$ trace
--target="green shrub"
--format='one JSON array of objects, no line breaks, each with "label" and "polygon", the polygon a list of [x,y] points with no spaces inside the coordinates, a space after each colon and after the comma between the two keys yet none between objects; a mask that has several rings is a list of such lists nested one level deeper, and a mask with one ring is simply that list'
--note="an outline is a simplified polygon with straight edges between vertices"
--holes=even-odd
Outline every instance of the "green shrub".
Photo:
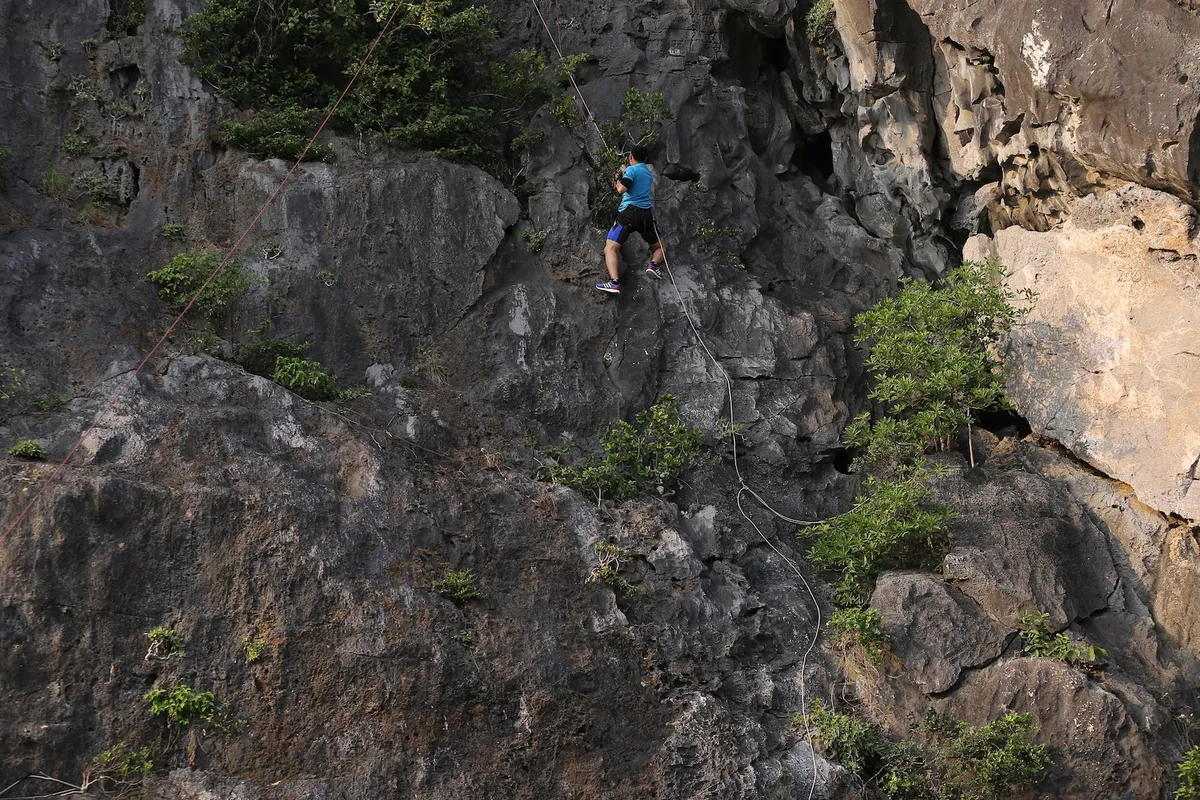
[{"label": "green shrub", "polygon": [[172,630],[160,625],[147,632],[146,637],[151,642],[145,658],[168,658],[172,656],[182,657],[185,653],[185,640]]},{"label": "green shrub", "polygon": [[674,118],[673,114],[661,93],[652,93],[630,88],[622,100],[622,123],[625,141],[632,145],[649,145],[658,141],[663,125]]},{"label": "green shrub", "polygon": [[160,229],[160,236],[169,241],[181,241],[186,239],[186,229],[184,225],[180,223],[168,222],[162,225]]},{"label": "green shrub", "polygon": [[120,198],[120,186],[114,181],[108,178],[101,172],[97,170],[90,170],[77,177],[75,183],[80,192],[89,197],[94,203],[109,204],[116,204]]},{"label": "green shrub", "polygon": [[68,176],[62,175],[52,170],[47,170],[42,176],[39,187],[42,194],[58,202],[62,202],[71,198],[72,181]]},{"label": "green shrub", "polygon": [[475,577],[472,570],[459,571],[453,570],[447,570],[442,579],[433,584],[433,591],[457,604],[461,604],[471,600],[480,598],[484,596],[475,583]]},{"label": "green shrub", "polygon": [[841,608],[857,608],[867,605],[874,590],[876,578],[886,569],[923,565],[942,552],[942,533],[953,512],[943,508],[927,508],[930,492],[923,482],[926,473],[914,467],[894,481],[868,477],[862,495],[856,498],[854,507],[848,512],[811,528],[806,534],[812,539],[808,554],[809,561],[820,568],[839,571],[840,576],[835,586],[835,601]]},{"label": "green shrub", "polygon": [[[246,123],[226,122],[221,125],[222,138],[225,142],[255,155],[292,161],[299,158],[320,121],[320,113],[297,107],[291,107],[278,112],[258,112]],[[314,143],[305,156],[307,161],[321,161],[330,160],[335,152],[330,144]]]},{"label": "green shrub", "polygon": [[13,367],[5,363],[0,365],[0,401],[9,401],[13,399],[21,392],[25,385],[25,370]]},{"label": "green shrub", "polygon": [[742,230],[734,226],[718,226],[713,220],[709,220],[700,225],[698,232],[702,241],[705,252],[713,256],[723,264],[738,269],[746,269],[738,254],[741,249]]},{"label": "green shrub", "polygon": [[81,49],[85,52],[91,53],[97,49],[100,43],[98,39],[89,36],[80,42]]},{"label": "green shrub", "polygon": [[33,405],[38,411],[45,412],[52,412],[57,410],[69,402],[71,398],[60,393],[55,390],[48,390],[33,400]]},{"label": "green shrub", "polygon": [[[528,49],[504,58],[495,54],[496,35],[490,10],[467,0],[430,0],[420,3],[402,3],[389,35],[381,42],[333,120],[334,127],[484,164],[496,158],[505,128],[525,118],[549,96],[554,78],[537,53]],[[252,3],[245,0],[208,0],[201,12],[183,23],[184,60],[220,94],[247,108],[301,115],[330,108],[399,0],[292,0],[288,3]]]},{"label": "green shrub", "polygon": [[815,0],[805,17],[807,35],[810,40],[817,44],[823,44],[833,32],[836,9],[834,0]]},{"label": "green shrub", "polygon": [[[900,291],[855,318],[855,341],[871,344],[866,366],[876,384],[869,396],[881,406],[881,419],[872,424],[864,413],[842,435],[846,444],[863,449],[862,462],[878,470],[894,469],[897,465],[916,461],[929,445],[947,446],[949,438],[962,426],[971,422],[975,410],[1008,407],[1004,392],[1004,372],[994,347],[1016,324],[1025,312],[1014,307],[1011,301],[1019,296],[1004,287],[1005,268],[995,260],[984,263],[966,262],[946,275],[937,286],[921,280],[902,279]],[[1033,294],[1027,291],[1020,296],[1031,301]]]},{"label": "green shrub", "polygon": [[108,30],[114,33],[131,35],[136,33],[136,28],[144,22],[146,13],[146,0],[110,0],[111,11],[107,24]]},{"label": "green shrub", "polygon": [[548,234],[546,231],[536,231],[531,228],[522,231],[522,238],[526,245],[528,251],[535,254],[541,251],[545,244]]},{"label": "green shrub", "polygon": [[266,642],[256,637],[245,635],[243,638],[243,646],[247,663],[251,664],[259,660],[265,651],[266,646]]},{"label": "green shrub", "polygon": [[47,457],[47,452],[43,446],[36,441],[27,439],[19,441],[10,448],[7,452],[12,456],[32,460],[43,460]]},{"label": "green shrub", "polygon": [[297,357],[277,356],[271,380],[310,401],[339,401],[345,397],[346,393],[339,379],[325,366],[319,362]]},{"label": "green shrub", "polygon": [[184,727],[199,723],[207,727],[219,728],[224,726],[224,709],[218,706],[212,692],[196,692],[185,684],[176,684],[169,689],[156,688],[146,693],[143,698],[149,705],[152,716],[166,716],[168,724]]},{"label": "green shrub", "polygon": [[882,660],[882,650],[887,644],[887,639],[882,626],[882,615],[875,609],[845,608],[834,611],[827,624],[835,645],[843,648],[855,645],[861,646],[874,663],[879,664]]},{"label": "green shrub", "polygon": [[41,40],[39,43],[44,53],[49,61],[56,62],[60,60],[65,53],[65,47],[61,42],[45,40]]},{"label": "green shrub", "polygon": [[[154,284],[161,299],[177,309],[182,309],[203,285],[205,281],[220,264],[220,258],[214,254],[190,251],[176,256],[165,266],[147,274],[147,279]],[[239,261],[230,261],[216,275],[192,306],[197,312],[210,319],[218,319],[224,316],[251,285],[251,279]]]},{"label": "green shrub", "polygon": [[704,462],[701,429],[690,428],[679,419],[678,401],[670,395],[662,395],[656,403],[636,416],[634,425],[619,420],[601,438],[603,458],[591,458],[578,465],[544,467],[542,477],[557,483],[587,492],[600,499],[607,498],[619,503],[652,492],[661,494],[674,489],[685,471]]},{"label": "green shrub", "polygon": [[304,359],[307,355],[309,346],[307,342],[297,344],[284,339],[269,338],[239,345],[235,350],[234,361],[249,372],[272,379],[276,371],[278,358]]},{"label": "green shrub", "polygon": [[99,101],[102,95],[98,86],[94,80],[87,75],[81,74],[73,77],[68,85],[67,90],[74,95],[77,99],[85,101]]},{"label": "green shrub", "polygon": [[89,154],[94,143],[94,138],[85,133],[73,133],[66,136],[63,141],[63,150],[70,156],[74,158],[80,158]]},{"label": "green shrub", "polygon": [[1195,746],[1190,749],[1178,766],[1177,775],[1179,786],[1173,795],[1175,800],[1200,800],[1200,746]]},{"label": "green shrub", "polygon": [[[813,743],[888,800],[979,800],[1010,797],[1015,791],[1036,785],[1052,761],[1046,746],[1030,744],[1026,736],[1032,729],[1032,718],[1027,714],[1011,714],[976,729],[931,710],[914,729],[914,740],[888,741],[879,730],[854,717],[828,709],[818,700],[813,701],[809,717]],[[793,730],[803,730],[802,717],[793,718]]]},{"label": "green shrub", "polygon": [[337,281],[336,276],[331,271],[323,269],[318,271],[314,276],[316,279],[327,287],[331,287],[335,285]]},{"label": "green shrub", "polygon": [[122,788],[130,788],[153,774],[153,766],[150,747],[135,749],[122,742],[111,747],[92,759],[86,769],[87,782],[94,781],[100,783],[102,790],[107,793],[119,793]]},{"label": "green shrub", "polygon": [[1017,622],[1022,630],[1020,635],[1024,654],[1034,657],[1044,657],[1063,661],[1071,665],[1079,663],[1099,663],[1107,659],[1108,653],[1104,648],[1084,643],[1073,643],[1068,633],[1052,633],[1049,628],[1049,614],[1041,612],[1023,614]]}]

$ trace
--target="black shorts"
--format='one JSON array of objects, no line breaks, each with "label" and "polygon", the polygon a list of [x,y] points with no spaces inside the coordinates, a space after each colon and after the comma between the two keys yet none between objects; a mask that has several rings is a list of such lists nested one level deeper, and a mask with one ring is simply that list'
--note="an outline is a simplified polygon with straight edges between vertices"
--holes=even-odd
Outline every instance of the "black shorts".
[{"label": "black shorts", "polygon": [[637,232],[651,246],[659,241],[652,210],[635,206],[631,206],[618,213],[615,221],[607,236],[608,240],[623,244],[631,232]]}]

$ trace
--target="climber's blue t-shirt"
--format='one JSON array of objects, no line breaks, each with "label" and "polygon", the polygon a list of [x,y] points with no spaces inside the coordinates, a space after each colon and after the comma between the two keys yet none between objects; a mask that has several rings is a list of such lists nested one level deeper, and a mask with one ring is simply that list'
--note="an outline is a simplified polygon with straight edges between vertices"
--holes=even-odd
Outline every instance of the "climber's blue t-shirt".
[{"label": "climber's blue t-shirt", "polygon": [[623,176],[623,182],[627,188],[617,211],[622,211],[631,206],[647,209],[652,208],[653,173],[644,163],[636,163],[627,167]]}]

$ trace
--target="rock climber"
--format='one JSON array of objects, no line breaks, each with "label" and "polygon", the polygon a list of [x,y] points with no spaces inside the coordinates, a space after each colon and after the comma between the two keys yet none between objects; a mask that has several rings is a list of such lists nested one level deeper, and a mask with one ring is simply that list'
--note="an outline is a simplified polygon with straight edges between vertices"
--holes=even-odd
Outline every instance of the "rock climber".
[{"label": "rock climber", "polygon": [[599,291],[620,294],[619,272],[620,250],[630,233],[636,231],[651,248],[651,258],[646,267],[647,274],[656,279],[661,279],[659,268],[664,259],[664,252],[657,231],[652,211],[654,174],[646,164],[648,149],[642,145],[635,145],[629,154],[628,165],[622,168],[615,181],[615,191],[622,196],[615,221],[608,233],[605,245],[605,263],[610,280],[596,284]]}]

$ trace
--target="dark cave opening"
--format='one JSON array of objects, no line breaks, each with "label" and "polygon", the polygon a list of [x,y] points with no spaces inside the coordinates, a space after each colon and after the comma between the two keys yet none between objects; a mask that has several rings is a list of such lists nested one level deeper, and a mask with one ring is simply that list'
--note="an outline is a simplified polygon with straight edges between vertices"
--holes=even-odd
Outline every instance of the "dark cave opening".
[{"label": "dark cave opening", "polygon": [[837,472],[848,475],[854,473],[851,467],[853,460],[853,454],[849,448],[843,447],[833,447],[820,452],[820,456],[828,460]]},{"label": "dark cave opening", "polygon": [[1031,424],[1025,418],[1013,410],[995,409],[975,411],[976,423],[978,427],[988,431],[1000,438],[1015,436],[1019,438],[1023,438],[1032,432]]},{"label": "dark cave opening", "polygon": [[834,171],[834,165],[832,139],[829,131],[823,131],[817,134],[802,138],[799,142],[793,154],[792,163],[801,172],[823,184],[828,182]]}]

